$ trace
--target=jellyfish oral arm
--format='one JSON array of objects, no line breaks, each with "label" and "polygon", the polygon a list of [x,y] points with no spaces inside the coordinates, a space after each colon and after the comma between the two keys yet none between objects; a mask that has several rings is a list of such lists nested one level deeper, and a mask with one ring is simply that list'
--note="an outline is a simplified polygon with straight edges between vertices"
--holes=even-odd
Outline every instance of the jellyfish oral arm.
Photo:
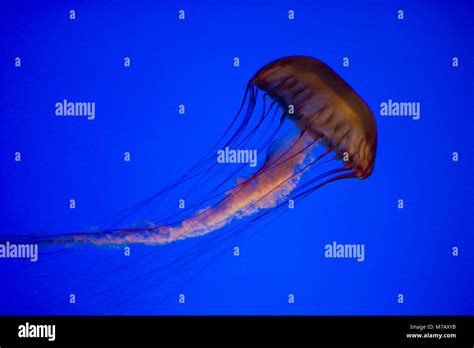
[{"label": "jellyfish oral arm", "polygon": [[256,213],[261,210],[271,208],[284,200],[293,190],[297,185],[303,172],[300,168],[308,157],[315,143],[314,139],[308,135],[295,135],[282,142],[273,149],[261,169],[256,173],[229,192],[225,198],[214,206],[201,210],[195,215],[181,222],[176,226],[162,226],[145,229],[130,229],[98,234],[91,234],[71,235],[67,238],[70,242],[75,243],[114,244],[141,243],[154,245],[159,244],[164,244],[192,237],[202,236],[225,226],[237,219],[241,219]]}]

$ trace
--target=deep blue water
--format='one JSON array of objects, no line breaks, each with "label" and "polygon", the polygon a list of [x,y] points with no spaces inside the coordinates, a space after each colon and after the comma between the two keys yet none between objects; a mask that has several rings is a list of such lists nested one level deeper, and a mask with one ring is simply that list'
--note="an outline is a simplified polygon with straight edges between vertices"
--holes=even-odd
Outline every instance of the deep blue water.
[{"label": "deep blue water", "polygon": [[[192,267],[199,259],[188,262],[184,276],[163,275],[160,257],[185,254],[200,238],[161,247],[133,246],[129,257],[124,257],[121,249],[88,248],[42,253],[39,261],[0,259],[0,314],[356,314],[369,315],[474,314],[473,147],[474,121],[472,115],[474,92],[473,1],[270,1],[4,1],[0,6],[0,150],[1,202],[0,234],[68,233],[86,230],[100,220],[149,197],[173,181],[205,153],[223,133],[239,106],[248,80],[262,65],[286,55],[311,55],[324,61],[343,77],[370,105],[378,123],[379,141],[375,172],[366,181],[346,180],[327,185],[240,246],[241,256],[232,255],[233,244],[221,247],[228,251],[197,272]],[[63,100],[96,102],[96,120],[56,118],[54,104]],[[380,103],[388,100],[421,102],[421,119],[380,117]],[[365,261],[324,258],[324,245],[332,242],[365,244]],[[132,154],[132,162],[122,161],[125,150]],[[181,8],[187,13],[184,22],[177,18]],[[123,67],[124,57],[131,57],[131,67]],[[187,108],[184,116],[177,113],[180,103]],[[76,199],[77,209],[69,209],[70,198]],[[138,221],[151,217],[139,214],[130,218]],[[187,296],[185,305],[178,302],[179,293]],[[342,67],[343,57],[350,58],[350,67]],[[68,19],[70,9],[76,10],[76,20]],[[397,10],[404,10],[404,20],[397,20]],[[288,20],[288,10],[295,10],[295,20]],[[240,57],[240,67],[233,67],[233,57]],[[459,57],[459,67],[452,67],[452,57]],[[404,209],[397,209],[397,199],[404,199]],[[76,294],[76,304],[69,304],[70,293]],[[21,152],[21,163],[13,160],[16,151]],[[288,303],[288,294],[295,294],[295,304]],[[459,162],[452,161],[452,152],[459,153]],[[21,57],[21,67],[15,67],[15,57]],[[405,296],[403,304],[397,302],[398,294]],[[459,256],[453,256],[453,247],[459,247]]]}]

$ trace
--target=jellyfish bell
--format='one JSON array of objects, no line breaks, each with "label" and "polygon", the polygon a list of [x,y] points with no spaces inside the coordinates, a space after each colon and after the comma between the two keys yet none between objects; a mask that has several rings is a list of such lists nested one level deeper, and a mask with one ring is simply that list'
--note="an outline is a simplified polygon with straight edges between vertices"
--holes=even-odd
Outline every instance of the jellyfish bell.
[{"label": "jellyfish bell", "polygon": [[308,132],[314,137],[320,139],[324,146],[334,150],[335,156],[340,159],[347,152],[348,158],[344,161],[346,167],[352,169],[355,175],[361,179],[367,178],[372,172],[374,167],[377,144],[377,129],[374,117],[370,109],[362,99],[340,76],[324,63],[317,59],[305,56],[291,56],[276,60],[266,65],[257,72],[250,81],[257,87],[266,92],[272,99],[277,101],[283,110],[287,110],[292,107],[295,111],[287,114],[302,131]]}]

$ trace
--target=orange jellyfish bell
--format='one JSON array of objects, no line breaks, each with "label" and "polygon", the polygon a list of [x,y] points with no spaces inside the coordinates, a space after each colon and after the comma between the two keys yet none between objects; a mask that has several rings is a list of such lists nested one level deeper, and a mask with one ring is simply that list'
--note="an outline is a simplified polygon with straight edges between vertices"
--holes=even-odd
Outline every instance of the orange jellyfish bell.
[{"label": "orange jellyfish bell", "polygon": [[266,65],[257,72],[251,80],[256,87],[264,91],[285,110],[289,118],[293,119],[300,129],[309,133],[316,138],[320,139],[323,145],[334,150],[336,158],[344,158],[345,166],[353,170],[354,174],[361,179],[367,178],[373,171],[376,154],[377,142],[377,128],[373,114],[366,103],[362,99],[340,76],[323,62],[314,58],[305,56],[291,56],[276,60]]}]

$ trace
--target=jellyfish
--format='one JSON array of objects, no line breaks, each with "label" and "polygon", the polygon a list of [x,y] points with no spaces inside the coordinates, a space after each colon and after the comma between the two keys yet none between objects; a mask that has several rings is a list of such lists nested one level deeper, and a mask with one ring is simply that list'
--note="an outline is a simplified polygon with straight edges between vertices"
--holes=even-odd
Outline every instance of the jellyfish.
[{"label": "jellyfish", "polygon": [[[154,246],[168,244],[213,233],[222,230],[237,232],[263,220],[286,205],[289,200],[295,201],[303,199],[316,190],[330,183],[349,178],[367,179],[373,172],[377,145],[377,126],[371,110],[358,94],[333,70],[320,60],[306,56],[289,56],[274,61],[261,68],[248,82],[242,103],[234,119],[214,146],[180,178],[143,202],[117,214],[113,218],[128,216],[134,211],[151,205],[160,207],[160,200],[185,184],[191,193],[199,192],[199,188],[207,183],[220,178],[205,194],[191,202],[185,210],[165,213],[154,221],[123,227],[103,229],[99,231],[23,237],[43,245],[64,245],[69,247],[78,245],[109,246],[127,245],[136,243]],[[245,163],[228,173],[216,161],[216,151],[226,148],[243,148],[251,145],[266,155],[263,163],[255,172],[243,177],[238,176],[245,168]],[[257,105],[261,105],[261,113],[258,117]]]}]

